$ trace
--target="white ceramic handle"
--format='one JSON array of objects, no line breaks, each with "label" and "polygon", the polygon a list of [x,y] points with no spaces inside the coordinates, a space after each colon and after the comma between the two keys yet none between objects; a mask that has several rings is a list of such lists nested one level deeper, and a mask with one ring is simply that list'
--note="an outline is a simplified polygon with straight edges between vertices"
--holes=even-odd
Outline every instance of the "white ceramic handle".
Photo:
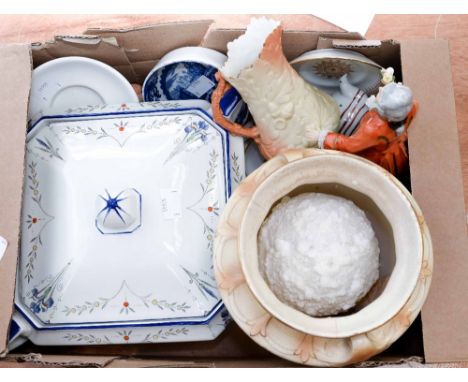
[{"label": "white ceramic handle", "polygon": [[10,336],[8,346],[8,352],[18,347],[27,341],[32,332],[32,327],[21,314],[15,311],[12,318],[10,325]]},{"label": "white ceramic handle", "polygon": [[[32,328],[29,324],[19,313],[15,311],[12,318],[10,325],[10,334],[8,347],[9,351],[21,345],[27,340]],[[6,251],[8,244],[7,240],[4,237],[0,236],[0,262],[2,258]]]}]

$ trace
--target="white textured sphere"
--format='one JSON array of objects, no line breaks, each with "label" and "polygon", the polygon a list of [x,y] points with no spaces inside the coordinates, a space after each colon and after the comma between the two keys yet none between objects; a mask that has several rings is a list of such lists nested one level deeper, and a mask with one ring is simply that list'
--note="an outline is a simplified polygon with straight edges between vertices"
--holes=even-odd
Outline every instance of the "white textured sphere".
[{"label": "white textured sphere", "polygon": [[340,197],[318,193],[306,193],[292,198],[286,197],[274,208],[261,227],[258,238],[260,261],[260,271],[274,293],[282,302],[305,313],[315,317],[334,315],[346,311],[354,306],[370,289],[379,277],[379,246],[374,230],[364,212],[349,200]]}]

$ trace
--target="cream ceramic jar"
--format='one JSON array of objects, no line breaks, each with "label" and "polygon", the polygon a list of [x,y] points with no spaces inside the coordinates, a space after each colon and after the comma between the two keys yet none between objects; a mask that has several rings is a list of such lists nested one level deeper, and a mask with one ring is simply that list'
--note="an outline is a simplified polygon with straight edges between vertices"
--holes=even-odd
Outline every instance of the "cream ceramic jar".
[{"label": "cream ceramic jar", "polygon": [[[317,366],[333,366],[344,365],[364,360],[386,349],[404,333],[418,315],[426,298],[432,274],[432,246],[429,231],[419,208],[412,196],[398,180],[377,165],[356,156],[333,151],[307,149],[288,151],[267,162],[245,180],[231,198],[221,217],[215,247],[215,274],[223,300],[231,315],[241,328],[259,344],[279,356],[300,363]],[[375,230],[381,251],[380,258],[379,281],[359,307],[349,314],[318,318],[307,315],[281,302],[270,289],[260,272],[257,245],[257,237],[260,227],[274,205],[286,195],[294,196],[305,192],[321,192],[343,197],[352,201],[365,212]]]}]

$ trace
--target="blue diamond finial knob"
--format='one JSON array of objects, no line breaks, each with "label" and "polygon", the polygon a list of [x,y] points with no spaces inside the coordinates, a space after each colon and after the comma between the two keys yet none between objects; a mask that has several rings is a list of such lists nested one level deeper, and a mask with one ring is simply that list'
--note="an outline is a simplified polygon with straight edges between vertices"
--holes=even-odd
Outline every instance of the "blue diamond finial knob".
[{"label": "blue diamond finial knob", "polygon": [[105,192],[97,196],[97,203],[96,228],[103,234],[119,234],[132,233],[141,226],[141,194],[133,188],[129,188],[119,192],[109,192],[106,188]]}]

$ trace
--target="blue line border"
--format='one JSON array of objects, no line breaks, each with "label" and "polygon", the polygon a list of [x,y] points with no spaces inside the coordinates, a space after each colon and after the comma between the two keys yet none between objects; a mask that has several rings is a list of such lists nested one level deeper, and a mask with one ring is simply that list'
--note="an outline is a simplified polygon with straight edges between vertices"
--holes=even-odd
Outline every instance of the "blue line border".
[{"label": "blue line border", "polygon": [[[148,109],[128,111],[117,111],[102,113],[74,114],[65,114],[49,115],[43,116],[34,122],[32,126],[27,128],[27,135],[29,135],[36,126],[41,122],[45,120],[58,119],[66,119],[75,118],[92,117],[120,115],[146,114],[170,112],[183,112],[188,111],[195,110],[200,112],[210,119],[210,121],[225,132],[227,132],[213,120],[212,116],[205,110],[199,107],[182,107],[180,108],[152,109]],[[136,105],[141,105],[141,103],[136,103]]]},{"label": "blue line border", "polygon": [[[146,114],[155,114],[169,112],[174,113],[178,112],[197,111],[201,113],[209,119],[215,129],[216,130],[221,133],[223,145],[223,153],[226,148],[227,160],[227,164],[224,160],[225,168],[227,189],[226,192],[226,203],[231,193],[232,189],[231,185],[230,162],[230,136],[228,131],[227,131],[215,122],[210,114],[205,110],[199,107],[188,107],[182,108],[173,109],[173,108],[153,110],[150,109],[129,111],[119,111],[104,113],[74,114],[57,115],[43,116],[36,121],[27,131],[27,139],[26,143],[28,143],[31,134],[34,128],[41,122],[45,120],[62,119],[69,119],[90,117],[111,116],[122,116],[120,115],[128,116]],[[226,147],[224,147],[224,140],[226,143]],[[141,106],[141,103],[137,104]]]},{"label": "blue line border", "polygon": [[116,328],[139,327],[148,327],[171,326],[189,326],[208,325],[224,307],[222,300],[219,300],[217,304],[211,309],[207,315],[203,316],[204,320],[178,321],[162,320],[158,322],[146,322],[134,323],[138,320],[118,323],[113,323],[110,321],[104,324],[100,323],[93,325],[89,323],[79,324],[49,324],[55,326],[38,327],[27,314],[24,310],[15,303],[15,307],[19,313],[23,316],[34,329],[38,331],[54,331],[67,330],[90,329],[105,329]]},{"label": "blue line border", "polygon": [[[231,183],[230,158],[230,133],[220,126],[213,120],[211,115],[205,110],[199,107],[188,107],[186,108],[149,110],[119,111],[104,113],[74,114],[44,116],[38,119],[27,131],[27,139],[31,134],[33,129],[46,120],[67,119],[108,116],[127,116],[147,114],[158,114],[170,112],[174,113],[178,112],[197,111],[209,119],[216,131],[221,134],[222,140],[223,152],[226,152],[226,158],[223,157],[225,178],[225,201],[227,202],[232,190]],[[113,324],[111,322],[92,325],[69,324],[50,324],[55,326],[42,327],[38,327],[21,307],[15,301],[15,307],[34,329],[39,331],[58,330],[100,329],[132,327],[143,327],[174,326],[191,325],[189,326],[202,325],[206,325],[225,307],[221,298],[205,316],[201,316],[202,320],[180,321],[174,321],[166,320],[158,322],[143,322],[136,324],[131,321]]]}]

